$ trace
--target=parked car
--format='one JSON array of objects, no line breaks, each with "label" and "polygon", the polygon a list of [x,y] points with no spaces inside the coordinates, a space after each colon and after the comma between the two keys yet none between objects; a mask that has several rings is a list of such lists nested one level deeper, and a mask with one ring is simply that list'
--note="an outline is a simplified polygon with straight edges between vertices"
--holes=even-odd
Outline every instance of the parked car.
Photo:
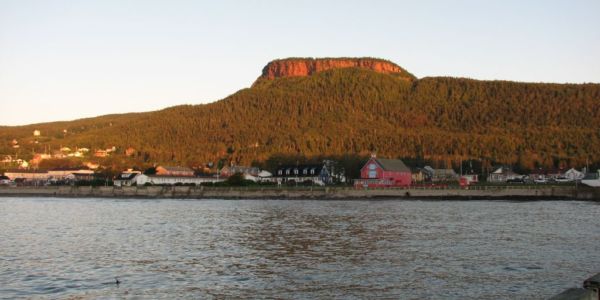
[{"label": "parked car", "polygon": [[534,179],[534,183],[539,184],[544,184],[549,183],[547,182],[549,181],[544,178],[536,178],[538,179]]}]

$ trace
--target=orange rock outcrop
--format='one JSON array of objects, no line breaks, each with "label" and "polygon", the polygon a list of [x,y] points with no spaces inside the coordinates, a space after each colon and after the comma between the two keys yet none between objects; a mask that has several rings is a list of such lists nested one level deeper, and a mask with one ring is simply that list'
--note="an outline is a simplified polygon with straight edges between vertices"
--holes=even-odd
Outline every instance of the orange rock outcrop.
[{"label": "orange rock outcrop", "polygon": [[413,80],[414,76],[395,64],[384,60],[369,58],[323,58],[319,59],[305,58],[291,58],[289,59],[276,60],[267,64],[263,69],[260,79],[273,79],[282,77],[301,76],[308,76],[320,72],[332,69],[347,68],[355,67],[369,69],[379,73],[400,75],[408,80]]}]

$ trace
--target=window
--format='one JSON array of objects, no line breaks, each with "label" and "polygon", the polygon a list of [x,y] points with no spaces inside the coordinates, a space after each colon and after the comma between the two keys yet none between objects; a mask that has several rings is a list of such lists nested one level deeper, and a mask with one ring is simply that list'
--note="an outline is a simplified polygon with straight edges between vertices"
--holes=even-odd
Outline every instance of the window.
[{"label": "window", "polygon": [[286,175],[289,175],[290,174],[290,170],[288,169],[286,169]]},{"label": "window", "polygon": [[371,178],[377,178],[377,171],[373,170],[372,170],[368,172],[368,177]]},{"label": "window", "polygon": [[282,170],[279,170],[278,173],[278,175],[282,175],[283,174]]},{"label": "window", "polygon": [[305,176],[308,172],[309,171],[305,168],[303,171],[303,173]]},{"label": "window", "polygon": [[297,175],[298,175],[298,170],[296,167],[294,170],[294,174]]},{"label": "window", "polygon": [[369,170],[375,170],[376,168],[376,164],[372,163],[368,166]]},{"label": "window", "polygon": [[310,172],[313,176],[315,173],[315,168],[312,168]]}]

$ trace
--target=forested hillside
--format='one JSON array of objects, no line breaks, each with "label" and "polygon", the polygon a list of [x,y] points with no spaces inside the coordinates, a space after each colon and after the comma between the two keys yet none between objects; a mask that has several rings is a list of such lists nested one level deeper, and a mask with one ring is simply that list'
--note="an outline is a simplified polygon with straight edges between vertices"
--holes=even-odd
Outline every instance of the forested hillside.
[{"label": "forested hillside", "polygon": [[[257,81],[252,88],[242,90],[222,100],[210,104],[174,107],[155,112],[104,116],[68,122],[60,122],[14,127],[0,127],[0,154],[15,153],[10,141],[19,140],[21,156],[31,156],[32,151],[57,150],[60,146],[96,148],[117,147],[118,154],[131,147],[136,151],[131,157],[112,157],[121,164],[142,164],[163,163],[196,166],[221,160],[241,164],[260,163],[278,155],[314,157],[353,155],[367,155],[374,151],[381,157],[400,157],[449,163],[473,159],[489,166],[494,163],[516,164],[529,169],[539,166],[583,166],[587,161],[600,161],[600,84],[549,84],[485,81],[457,78],[424,78],[410,82],[394,76],[359,68],[345,68],[325,71],[305,77],[288,77]],[[34,144],[33,130],[40,130],[42,134]]]}]

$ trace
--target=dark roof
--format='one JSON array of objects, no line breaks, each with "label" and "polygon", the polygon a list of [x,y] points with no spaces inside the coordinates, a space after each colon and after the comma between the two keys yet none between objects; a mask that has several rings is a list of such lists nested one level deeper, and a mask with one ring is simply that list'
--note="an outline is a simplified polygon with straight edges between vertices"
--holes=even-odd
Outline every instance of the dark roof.
[{"label": "dark roof", "polygon": [[11,179],[9,177],[2,175],[0,175],[0,180],[6,180]]},{"label": "dark roof", "polygon": [[[285,165],[278,167],[275,173],[274,174],[275,176],[284,176],[287,174],[279,175],[278,175],[278,171],[280,170],[284,171],[288,169],[291,171],[295,169],[298,169],[300,174],[297,175],[306,175],[301,172],[306,169],[308,170],[315,169],[315,174],[309,174],[312,175],[316,175],[320,174],[323,168],[323,164],[301,164],[299,165]],[[294,174],[289,174],[292,175],[296,175]]]},{"label": "dark roof", "polygon": [[117,180],[130,180],[134,178],[135,176],[139,174],[140,173],[121,173],[114,179]]},{"label": "dark roof", "polygon": [[375,160],[383,169],[387,171],[406,172],[411,172],[410,168],[407,167],[401,160],[397,159],[385,159],[375,158]]}]

